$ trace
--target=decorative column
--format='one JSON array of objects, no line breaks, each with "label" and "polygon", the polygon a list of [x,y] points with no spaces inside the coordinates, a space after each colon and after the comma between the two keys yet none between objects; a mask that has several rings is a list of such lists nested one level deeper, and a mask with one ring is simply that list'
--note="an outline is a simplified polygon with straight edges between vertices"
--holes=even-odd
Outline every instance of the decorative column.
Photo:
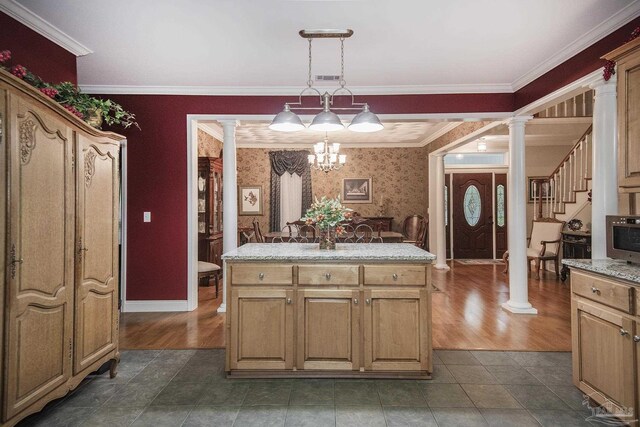
[{"label": "decorative column", "polygon": [[[237,179],[236,156],[236,145],[235,134],[238,123],[234,120],[220,121],[223,128],[223,254],[237,248],[238,226]],[[222,302],[216,312],[220,313],[226,312],[226,293],[227,285],[226,264],[223,262],[223,297]]]},{"label": "decorative column", "polygon": [[591,229],[592,239],[592,259],[606,259],[606,215],[616,215],[618,210],[617,163],[617,117],[616,84],[615,75],[608,81],[601,79],[590,86],[595,92],[593,118],[592,169],[592,225]]},{"label": "decorative column", "polygon": [[445,213],[445,178],[444,155],[440,154],[435,156],[435,164],[436,168],[435,172],[436,200],[436,263],[434,267],[437,269],[448,270],[450,269],[446,262],[446,242]]},{"label": "decorative column", "polygon": [[528,302],[528,293],[527,244],[526,196],[525,149],[525,123],[533,117],[529,116],[521,116],[508,119],[509,133],[509,163],[508,186],[508,240],[509,262],[509,285],[510,293],[509,300],[502,304],[503,309],[519,314],[537,314],[537,310]]}]

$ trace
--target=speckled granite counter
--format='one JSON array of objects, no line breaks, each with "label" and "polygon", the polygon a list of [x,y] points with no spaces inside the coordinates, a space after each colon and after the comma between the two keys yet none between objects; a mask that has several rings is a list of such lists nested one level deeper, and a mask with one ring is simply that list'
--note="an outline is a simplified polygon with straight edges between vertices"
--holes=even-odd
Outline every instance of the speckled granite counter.
[{"label": "speckled granite counter", "polygon": [[583,259],[566,259],[561,262],[566,266],[577,268],[615,278],[626,280],[640,286],[640,265],[634,264],[629,264],[625,261],[621,260],[617,260],[603,259],[599,260]]},{"label": "speckled granite counter", "polygon": [[221,259],[229,261],[247,261],[254,262],[285,261],[289,262],[300,261],[333,261],[356,262],[392,262],[396,263],[411,262],[429,262],[434,260],[436,256],[411,244],[405,243],[361,244],[337,244],[336,250],[319,250],[318,244],[310,243],[250,243],[224,254]]}]

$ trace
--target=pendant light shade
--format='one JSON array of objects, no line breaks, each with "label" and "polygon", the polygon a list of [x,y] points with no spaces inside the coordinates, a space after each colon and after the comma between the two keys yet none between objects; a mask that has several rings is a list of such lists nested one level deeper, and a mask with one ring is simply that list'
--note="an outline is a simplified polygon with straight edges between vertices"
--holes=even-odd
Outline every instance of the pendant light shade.
[{"label": "pendant light shade", "polygon": [[305,127],[300,118],[294,113],[290,109],[289,105],[285,104],[283,111],[282,111],[275,116],[272,122],[269,126],[269,129],[277,131],[290,132],[297,131],[305,128]]},{"label": "pendant light shade", "polygon": [[376,115],[370,111],[368,106],[369,105],[365,104],[361,112],[355,116],[348,127],[349,130],[357,132],[375,132],[383,129],[384,127]]},{"label": "pendant light shade", "polygon": [[325,132],[336,131],[344,129],[344,126],[340,120],[339,116],[328,109],[325,109],[320,113],[315,116],[309,128],[310,129],[316,131],[321,131]]}]

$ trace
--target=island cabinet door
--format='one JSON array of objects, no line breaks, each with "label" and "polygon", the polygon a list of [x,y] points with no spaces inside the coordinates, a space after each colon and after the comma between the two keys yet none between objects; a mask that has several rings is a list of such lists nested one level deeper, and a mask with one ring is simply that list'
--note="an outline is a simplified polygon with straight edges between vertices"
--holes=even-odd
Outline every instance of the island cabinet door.
[{"label": "island cabinet door", "polygon": [[230,369],[273,370],[293,369],[293,341],[294,303],[292,290],[268,289],[233,289],[231,296],[231,322]]},{"label": "island cabinet door", "polygon": [[605,405],[610,411],[618,414],[632,416],[635,408],[634,373],[634,322],[613,310],[573,300],[573,325],[572,325],[574,360],[574,383],[587,395],[600,404]]},{"label": "island cabinet door", "polygon": [[417,290],[365,290],[364,321],[364,366],[366,370],[391,371],[415,370],[428,371],[428,326],[429,318],[428,314],[427,291],[423,289]]},{"label": "island cabinet door", "polygon": [[360,332],[360,311],[359,290],[321,290],[309,289],[307,290],[298,290],[297,317],[297,360],[296,365],[298,369],[315,370],[358,370],[360,366],[360,354],[359,350]]}]

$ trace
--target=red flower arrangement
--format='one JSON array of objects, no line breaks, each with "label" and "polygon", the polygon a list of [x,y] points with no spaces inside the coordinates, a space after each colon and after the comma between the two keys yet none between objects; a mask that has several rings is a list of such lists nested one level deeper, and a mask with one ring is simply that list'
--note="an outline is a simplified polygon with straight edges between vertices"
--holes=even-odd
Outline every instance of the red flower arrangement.
[{"label": "red flower arrangement", "polygon": [[44,81],[38,76],[30,72],[22,65],[10,66],[11,51],[4,50],[0,52],[0,69],[7,71],[38,89],[41,93],[57,102],[74,115],[90,124],[99,128],[103,120],[94,120],[101,117],[108,125],[120,125],[126,129],[132,125],[140,128],[135,119],[135,115],[124,110],[122,106],[110,100],[92,97],[87,94],[81,92],[75,84],[70,82],[62,82],[55,85]]},{"label": "red flower arrangement", "polygon": [[[603,73],[603,77],[605,81],[609,81],[610,78],[616,73],[615,68],[616,64],[615,61],[607,60],[604,66]],[[640,27],[636,27],[632,32],[627,42],[629,42],[639,37],[640,37]]]}]

